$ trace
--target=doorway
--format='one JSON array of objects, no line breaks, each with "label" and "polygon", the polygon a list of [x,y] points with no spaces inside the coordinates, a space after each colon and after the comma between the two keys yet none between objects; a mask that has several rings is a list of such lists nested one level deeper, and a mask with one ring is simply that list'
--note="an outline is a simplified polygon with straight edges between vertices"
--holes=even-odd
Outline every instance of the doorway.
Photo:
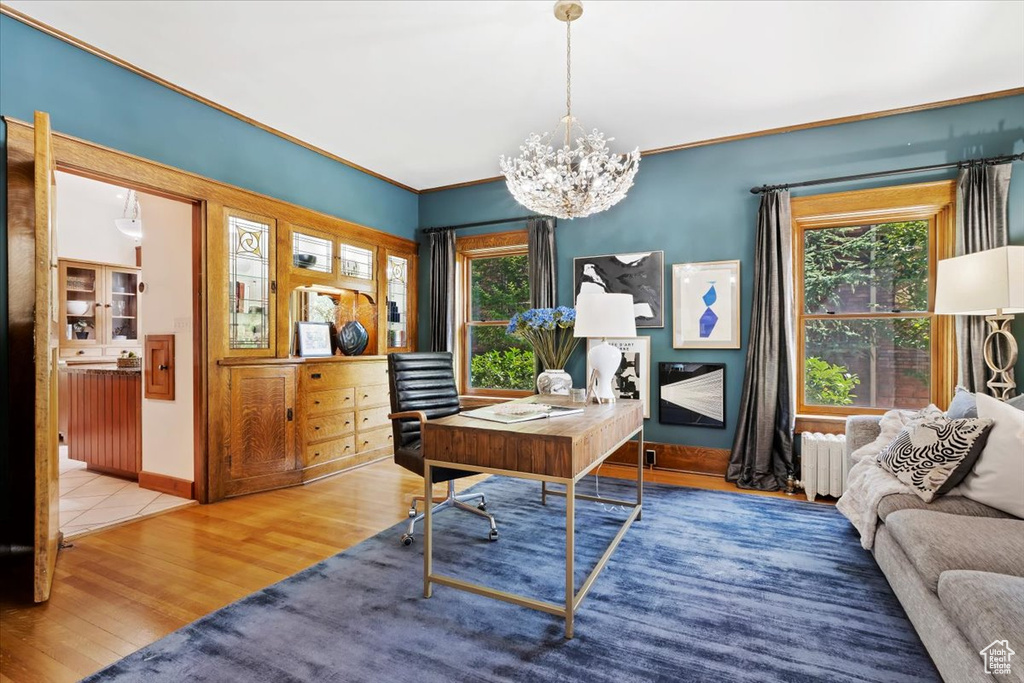
[{"label": "doorway", "polygon": [[[58,325],[59,529],[66,540],[194,503],[194,437],[192,313],[193,204],[58,170],[55,174]],[[173,357],[147,358],[144,348],[153,334],[172,339]],[[146,391],[154,375],[174,388],[173,395]]]}]

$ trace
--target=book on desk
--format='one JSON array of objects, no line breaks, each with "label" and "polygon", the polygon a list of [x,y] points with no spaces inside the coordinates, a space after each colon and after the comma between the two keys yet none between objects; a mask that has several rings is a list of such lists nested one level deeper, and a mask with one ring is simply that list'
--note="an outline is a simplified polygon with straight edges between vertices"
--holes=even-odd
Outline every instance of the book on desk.
[{"label": "book on desk", "polygon": [[531,406],[535,410],[526,410],[508,411],[505,407],[509,404],[501,404],[497,406],[490,406],[467,411],[460,414],[468,417],[506,424],[513,424],[533,420],[558,417],[583,413],[583,407],[554,406],[539,404],[518,404],[522,406]]}]

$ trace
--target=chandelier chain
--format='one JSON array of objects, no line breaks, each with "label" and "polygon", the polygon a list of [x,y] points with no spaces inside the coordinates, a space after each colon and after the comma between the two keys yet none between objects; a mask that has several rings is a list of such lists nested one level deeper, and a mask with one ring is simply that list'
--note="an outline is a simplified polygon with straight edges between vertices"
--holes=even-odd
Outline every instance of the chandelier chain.
[{"label": "chandelier chain", "polygon": [[566,65],[566,96],[567,118],[571,120],[571,21],[566,21],[567,34]]}]

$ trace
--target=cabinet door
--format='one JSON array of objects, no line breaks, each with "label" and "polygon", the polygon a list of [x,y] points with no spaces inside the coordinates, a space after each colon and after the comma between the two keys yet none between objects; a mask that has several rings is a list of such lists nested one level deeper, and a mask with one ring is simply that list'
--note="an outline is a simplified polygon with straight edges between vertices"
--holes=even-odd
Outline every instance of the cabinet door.
[{"label": "cabinet door", "polygon": [[275,320],[276,306],[276,268],[275,255],[276,223],[273,219],[225,208],[225,226],[227,238],[228,309],[225,313],[228,325],[228,355],[274,356],[276,344]]},{"label": "cabinet door", "polygon": [[416,313],[416,258],[414,254],[388,250],[386,254],[385,270],[386,303],[384,312],[387,348],[389,352],[394,351],[402,352],[416,350],[416,329],[415,325]]},{"label": "cabinet door", "polygon": [[133,348],[139,347],[139,316],[138,297],[139,271],[135,269],[111,267],[105,268],[105,296],[103,307],[107,322],[106,326],[109,336],[105,343],[118,347]]},{"label": "cabinet door", "polygon": [[103,310],[105,284],[103,266],[60,260],[59,292],[60,304],[60,346],[65,347],[95,346],[103,343],[105,328]]},{"label": "cabinet door", "polygon": [[296,376],[294,367],[242,367],[232,369],[230,383],[230,441],[227,466],[227,479],[241,479],[293,470],[296,466],[294,404]]}]

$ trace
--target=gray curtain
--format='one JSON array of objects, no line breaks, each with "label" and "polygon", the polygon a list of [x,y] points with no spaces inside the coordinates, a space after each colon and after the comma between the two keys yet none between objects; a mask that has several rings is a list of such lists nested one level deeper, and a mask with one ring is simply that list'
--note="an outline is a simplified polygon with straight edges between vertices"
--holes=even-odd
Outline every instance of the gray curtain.
[{"label": "gray curtain", "polygon": [[557,293],[557,276],[555,234],[556,222],[554,218],[529,219],[527,224],[528,236],[528,275],[532,308],[555,308]]},{"label": "gray curtain", "polygon": [[793,474],[793,428],[795,415],[791,233],[790,199],[788,190],[763,193],[759,207],[754,262],[754,286],[744,381],[736,430],[726,478],[743,488],[771,491],[785,486],[787,477]]},{"label": "gray curtain", "polygon": [[430,253],[431,259],[430,282],[430,350],[437,352],[454,352],[455,320],[455,264],[456,248],[455,231],[451,229],[444,229],[430,234]]},{"label": "gray curtain", "polygon": [[[956,256],[960,256],[1007,245],[1007,211],[1008,193],[1011,174],[1011,163],[996,165],[974,165],[960,170],[958,180]],[[987,335],[987,324],[982,316],[956,316],[959,383],[971,392],[987,391],[988,370],[983,355],[984,340]],[[998,364],[1004,365],[1009,350],[1000,344],[996,359]],[[1009,374],[1013,379],[1013,370]]]}]

